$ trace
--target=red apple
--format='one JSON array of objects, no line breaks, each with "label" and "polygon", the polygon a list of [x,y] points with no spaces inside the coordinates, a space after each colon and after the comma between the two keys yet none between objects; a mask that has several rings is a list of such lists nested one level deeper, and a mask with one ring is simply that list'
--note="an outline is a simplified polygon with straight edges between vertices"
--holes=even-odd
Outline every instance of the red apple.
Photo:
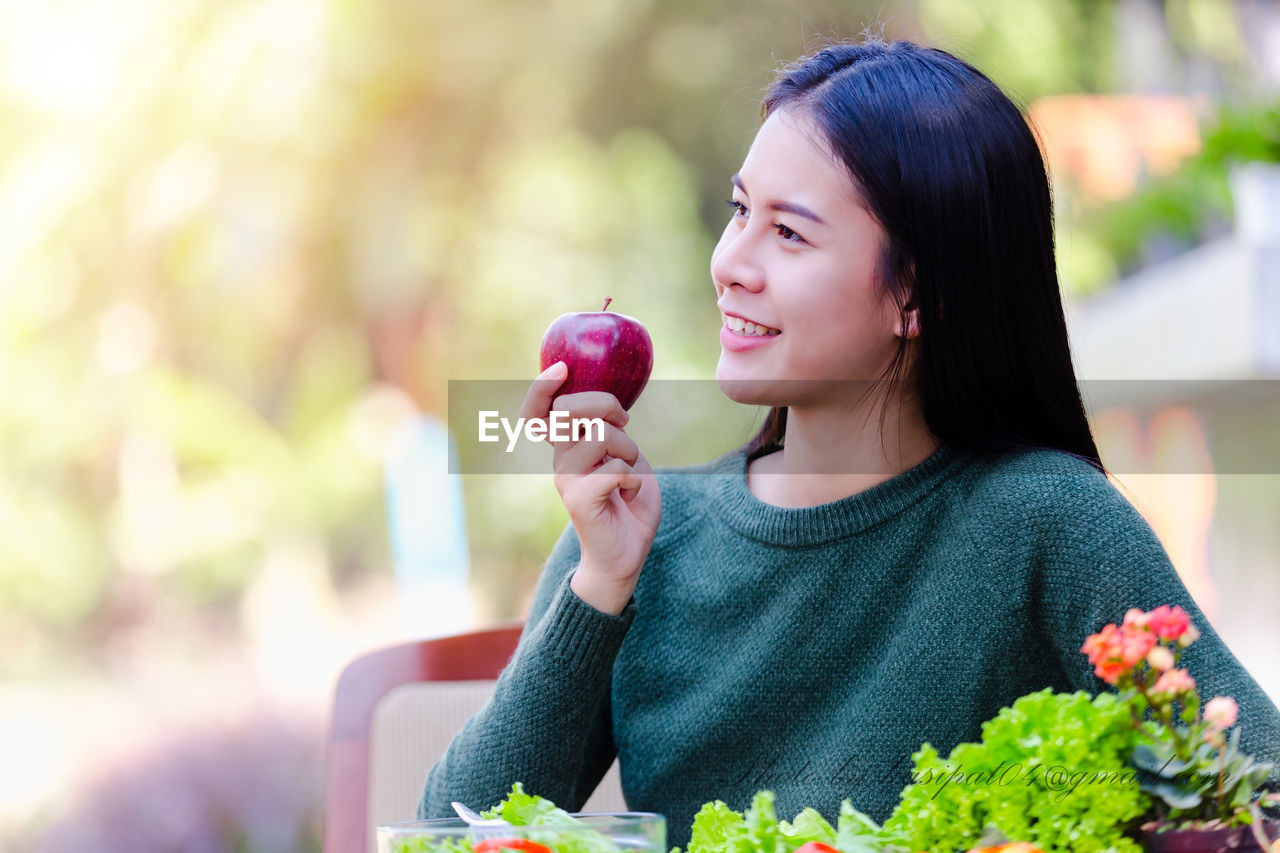
[{"label": "red apple", "polygon": [[558,361],[564,361],[568,367],[568,375],[557,394],[565,394],[591,390],[605,391],[614,394],[624,409],[629,409],[639,397],[649,378],[653,363],[653,351],[651,339],[642,324],[634,318],[607,311],[611,299],[606,299],[601,312],[564,313],[551,324],[543,338],[540,351],[540,363],[543,370]]}]

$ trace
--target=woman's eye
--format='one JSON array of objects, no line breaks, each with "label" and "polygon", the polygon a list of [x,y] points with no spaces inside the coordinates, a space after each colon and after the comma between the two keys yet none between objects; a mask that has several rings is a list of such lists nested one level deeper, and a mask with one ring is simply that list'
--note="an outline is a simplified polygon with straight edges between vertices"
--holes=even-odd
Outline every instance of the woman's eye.
[{"label": "woman's eye", "polygon": [[777,229],[778,233],[784,240],[801,243],[806,242],[803,237],[784,224],[779,223],[774,226]]},{"label": "woman's eye", "polygon": [[[772,227],[776,230],[780,237],[787,241],[802,244],[807,242],[802,236],[784,224],[774,223]],[[732,211],[735,219],[740,217],[745,218],[749,216],[749,211],[745,204],[734,199],[726,199],[725,203]]]}]

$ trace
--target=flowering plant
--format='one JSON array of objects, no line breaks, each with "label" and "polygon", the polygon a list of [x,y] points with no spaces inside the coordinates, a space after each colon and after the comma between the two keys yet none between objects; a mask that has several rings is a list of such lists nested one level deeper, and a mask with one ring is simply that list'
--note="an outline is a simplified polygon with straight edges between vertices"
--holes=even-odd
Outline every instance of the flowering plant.
[{"label": "flowering plant", "polygon": [[[1195,681],[1179,664],[1182,653],[1200,634],[1181,607],[1160,606],[1151,611],[1128,610],[1120,626],[1109,624],[1086,640],[1081,648],[1095,668],[1096,675],[1119,690],[1121,699],[1128,704],[1139,737],[1130,762],[1140,771],[1140,787],[1152,796],[1156,825],[1193,825],[1205,828],[1253,825],[1255,834],[1261,835],[1261,807],[1280,803],[1280,794],[1263,795],[1259,790],[1273,769],[1272,763],[1258,762],[1240,750],[1240,728],[1227,733],[1237,722],[1239,707],[1232,697],[1217,696],[1202,705]],[[1269,846],[1263,837],[1258,838],[1264,850]]]}]

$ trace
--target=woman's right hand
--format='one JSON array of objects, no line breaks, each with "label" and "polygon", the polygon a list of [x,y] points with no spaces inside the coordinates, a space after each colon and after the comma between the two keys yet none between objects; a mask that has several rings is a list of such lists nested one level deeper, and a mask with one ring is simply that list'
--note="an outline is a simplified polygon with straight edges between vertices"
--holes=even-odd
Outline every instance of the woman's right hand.
[{"label": "woman's right hand", "polygon": [[567,412],[569,418],[599,418],[606,422],[603,440],[553,441],[554,482],[567,510],[581,545],[581,560],[569,585],[582,600],[604,613],[620,614],[629,602],[662,518],[657,476],[632,439],[622,430],[629,418],[616,397],[608,392],[592,391],[555,396],[567,376],[567,366],[559,361],[536,377],[521,406],[520,417],[547,421],[552,410]]}]

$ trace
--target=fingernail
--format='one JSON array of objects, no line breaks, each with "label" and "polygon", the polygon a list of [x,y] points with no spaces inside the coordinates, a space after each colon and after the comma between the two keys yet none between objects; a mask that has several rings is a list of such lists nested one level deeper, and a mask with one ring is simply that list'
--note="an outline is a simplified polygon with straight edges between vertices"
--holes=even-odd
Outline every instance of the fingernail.
[{"label": "fingernail", "polygon": [[629,421],[629,414],[624,411],[622,415],[622,425],[625,426]]}]

